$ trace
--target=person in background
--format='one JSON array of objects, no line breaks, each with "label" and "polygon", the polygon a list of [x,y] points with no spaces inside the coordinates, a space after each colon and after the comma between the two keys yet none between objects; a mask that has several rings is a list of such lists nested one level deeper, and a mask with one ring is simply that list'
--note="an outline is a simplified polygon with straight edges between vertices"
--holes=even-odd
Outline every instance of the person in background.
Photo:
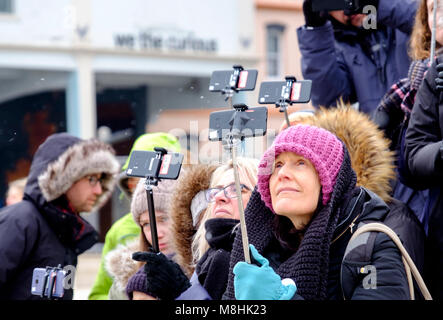
[{"label": "person in background", "polygon": [[[341,10],[326,12],[313,12],[312,7],[313,0],[303,0],[303,11],[305,19],[305,25],[297,29],[297,34],[302,58],[301,62],[303,77],[312,80],[312,102],[315,107],[326,107],[335,106],[340,98],[353,104],[358,102],[360,111],[371,115],[384,95],[393,83],[406,76],[410,61],[407,52],[407,46],[412,29],[417,7],[417,0],[376,0],[360,1],[361,7],[355,12],[346,12]],[[376,17],[367,16],[361,12],[365,5],[370,5],[376,8]],[[364,27],[365,19],[372,19],[377,24],[375,29]]]},{"label": "person in background", "polygon": [[443,174],[443,133],[442,106],[443,102],[441,93],[443,88],[443,55],[439,55],[429,68],[420,87],[417,92],[405,136],[405,149],[404,160],[407,164],[417,189],[422,188],[428,188],[436,192],[435,199],[430,208],[425,258],[425,277],[428,281],[431,294],[437,300],[443,299],[443,217],[443,195],[441,181]]},{"label": "person in background", "polygon": [[[152,246],[152,240],[146,190],[145,189],[145,179],[140,179],[133,194],[131,205],[131,214],[134,221],[140,230],[139,237],[124,244],[120,244],[105,256],[105,270],[110,276],[113,281],[108,296],[108,300],[118,300],[139,299],[136,290],[140,285],[139,276],[135,274],[142,264],[132,261],[132,254],[139,251],[148,251]],[[176,181],[164,179],[159,182],[157,186],[153,186],[153,196],[156,221],[159,250],[167,256],[172,257],[174,252],[172,241],[170,210],[171,198],[175,191]],[[129,279],[132,279],[132,290],[126,290]]]},{"label": "person in background", "polygon": [[[95,139],[84,140],[65,133],[58,133],[50,136],[40,145],[33,158],[22,201],[14,205],[3,208],[0,212],[0,233],[2,237],[0,244],[0,299],[43,299],[38,295],[32,295],[31,290],[33,271],[36,268],[76,266],[78,256],[98,242],[98,233],[79,213],[96,211],[104,205],[111,195],[116,182],[119,166],[112,147]],[[71,300],[73,296],[73,288],[65,289],[63,299]]]},{"label": "person in background", "polygon": [[[102,252],[102,256],[98,272],[92,288],[88,298],[90,300],[107,300],[109,297],[109,290],[112,285],[112,279],[105,269],[105,258],[109,251],[113,250],[120,244],[124,245],[129,241],[139,237],[140,231],[140,227],[134,221],[132,213],[129,212],[115,222],[107,232]],[[137,138],[125,163],[118,178],[118,185],[124,196],[130,201],[134,190],[139,180],[137,177],[130,177],[126,175],[126,170],[128,166],[131,154],[134,150],[145,151],[153,151],[155,147],[162,147],[172,152],[180,152],[180,145],[177,138],[167,133],[157,132],[159,133],[146,133]]]},{"label": "person in background", "polygon": [[26,178],[22,178],[10,182],[8,185],[8,190],[6,196],[6,206],[11,205],[13,204],[21,201],[23,197],[26,184]]}]

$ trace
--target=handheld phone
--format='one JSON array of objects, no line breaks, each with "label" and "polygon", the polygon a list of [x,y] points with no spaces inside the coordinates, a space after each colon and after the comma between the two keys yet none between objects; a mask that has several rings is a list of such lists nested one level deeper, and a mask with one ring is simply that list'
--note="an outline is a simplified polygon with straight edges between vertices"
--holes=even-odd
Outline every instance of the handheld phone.
[{"label": "handheld phone", "polygon": [[287,88],[287,81],[276,81],[262,82],[259,93],[259,104],[275,104],[279,103],[283,98],[285,102],[294,103],[306,103],[310,101],[311,97],[312,81],[310,80],[302,80],[293,82],[291,88]]},{"label": "handheld phone", "polygon": [[64,295],[64,281],[66,273],[63,269],[59,268],[54,268],[48,267],[46,268],[35,268],[33,271],[31,290],[31,294],[49,298],[62,298]]},{"label": "handheld phone", "polygon": [[210,116],[209,125],[209,140],[214,141],[222,141],[226,134],[231,132],[234,123],[234,119],[236,116],[242,118],[243,127],[241,128],[240,132],[244,138],[259,136],[265,136],[267,129],[267,117],[268,111],[266,107],[257,107],[253,108],[249,108],[244,111],[231,110],[211,112]]},{"label": "handheld phone", "polygon": [[[148,151],[134,150],[131,155],[131,156],[126,173],[129,176],[140,177],[144,178],[149,177],[157,177],[160,179],[177,179],[179,175],[183,161],[184,155],[179,153],[167,153],[163,155],[152,151]],[[158,168],[161,161],[159,172],[155,172]]]}]

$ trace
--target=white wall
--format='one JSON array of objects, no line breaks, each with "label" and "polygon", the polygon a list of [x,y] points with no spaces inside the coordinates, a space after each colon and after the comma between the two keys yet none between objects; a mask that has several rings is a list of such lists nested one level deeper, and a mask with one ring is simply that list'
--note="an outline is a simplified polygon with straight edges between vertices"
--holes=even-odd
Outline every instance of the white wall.
[{"label": "white wall", "polygon": [[246,55],[254,53],[254,5],[253,0],[226,0],[222,1],[210,0],[124,0],[44,0],[44,4],[39,0],[15,0],[15,12],[12,17],[0,18],[0,45],[13,45],[69,47],[79,45],[85,45],[94,48],[116,49],[116,39],[117,35],[133,37],[133,46],[129,43],[126,47],[132,50],[143,50],[140,36],[144,31],[154,37],[162,40],[161,52],[166,50],[168,40],[172,37],[179,39],[200,39],[206,42],[215,41],[217,50],[215,55]]}]

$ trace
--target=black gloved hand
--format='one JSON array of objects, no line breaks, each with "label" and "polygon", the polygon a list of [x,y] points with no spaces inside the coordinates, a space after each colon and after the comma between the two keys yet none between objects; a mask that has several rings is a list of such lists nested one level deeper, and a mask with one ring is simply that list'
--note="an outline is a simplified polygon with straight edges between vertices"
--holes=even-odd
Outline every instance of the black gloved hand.
[{"label": "black gloved hand", "polygon": [[191,285],[187,277],[183,272],[178,264],[167,258],[163,253],[143,252],[135,252],[132,256],[133,260],[146,262],[144,268],[147,278],[147,292],[151,295],[162,300],[173,300],[179,296],[183,292],[191,286]]},{"label": "black gloved hand", "polygon": [[303,5],[303,11],[305,19],[305,22],[306,26],[315,27],[323,26],[326,22],[328,17],[319,12],[314,12],[312,9],[312,0],[304,0]]},{"label": "black gloved hand", "polygon": [[439,92],[443,91],[443,63],[439,63],[436,67],[438,74],[437,78],[435,79],[436,89]]}]

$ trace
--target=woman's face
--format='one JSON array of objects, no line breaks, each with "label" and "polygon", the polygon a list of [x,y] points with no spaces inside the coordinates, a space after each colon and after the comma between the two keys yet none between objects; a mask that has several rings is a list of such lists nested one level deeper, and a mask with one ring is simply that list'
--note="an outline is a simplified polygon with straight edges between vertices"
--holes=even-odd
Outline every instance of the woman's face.
[{"label": "woman's face", "polygon": [[[436,39],[437,43],[441,46],[443,46],[443,1],[435,0],[438,1],[438,5],[436,17]],[[429,0],[427,1],[428,23],[429,29],[432,30],[433,24],[433,16],[434,2],[433,0]]]},{"label": "woman's face", "polygon": [[304,225],[309,222],[318,205],[321,188],[320,180],[314,166],[308,159],[291,152],[284,152],[277,156],[275,160],[274,170],[271,175],[269,183],[272,205],[275,213],[289,218],[296,227],[300,227],[300,222]]},{"label": "woman's face", "polygon": [[[155,214],[156,216],[156,222],[158,241],[159,249],[162,253],[167,254],[172,253],[172,247],[170,243],[170,233],[171,235],[170,226],[171,222],[167,214],[164,212],[156,210]],[[149,215],[149,211],[145,211],[147,212],[142,213],[140,217],[140,225],[142,226],[143,232],[147,240],[152,244],[152,238],[150,222]]]},{"label": "woman's face", "polygon": [[[221,190],[214,196],[214,202],[212,203],[211,218],[219,218],[240,219],[238,204],[238,198],[231,198],[226,196],[224,192]],[[233,170],[229,170],[223,177],[215,187],[218,188],[223,188],[230,185],[234,184],[235,182]],[[242,189],[241,193],[242,193],[243,208],[245,208],[248,202],[251,195],[251,190]],[[249,185],[240,179],[240,184]]]}]

